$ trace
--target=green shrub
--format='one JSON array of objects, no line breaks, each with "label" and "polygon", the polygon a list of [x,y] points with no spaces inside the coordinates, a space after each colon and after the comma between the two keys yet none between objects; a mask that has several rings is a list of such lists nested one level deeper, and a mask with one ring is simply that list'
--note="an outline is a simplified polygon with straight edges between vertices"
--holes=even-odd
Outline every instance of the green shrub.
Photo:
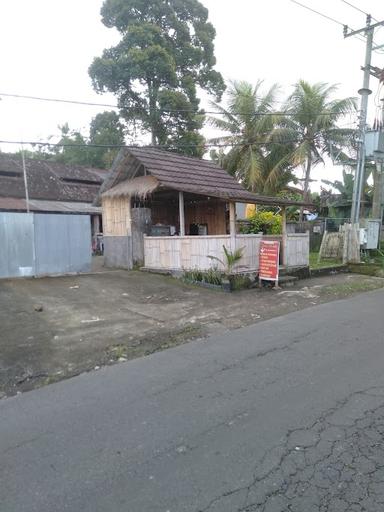
[{"label": "green shrub", "polygon": [[206,271],[201,271],[197,269],[190,270],[186,270],[183,272],[182,279],[188,282],[202,282],[219,286],[221,286],[222,282],[222,273],[217,267],[213,267]]},{"label": "green shrub", "polygon": [[217,267],[213,267],[203,273],[203,282],[211,284],[221,286],[222,282],[222,275],[220,271],[219,271]]},{"label": "green shrub", "polygon": [[251,285],[251,280],[248,276],[242,275],[231,275],[230,278],[231,287],[233,291],[238,290],[249,288]]},{"label": "green shrub", "polygon": [[203,281],[203,272],[197,269],[193,269],[191,270],[184,270],[182,277],[184,280],[189,281],[195,281],[199,282]]},{"label": "green shrub", "polygon": [[249,219],[249,225],[243,227],[242,232],[246,234],[256,234],[261,232],[268,235],[277,235],[281,234],[282,230],[282,216],[271,211],[256,211]]}]

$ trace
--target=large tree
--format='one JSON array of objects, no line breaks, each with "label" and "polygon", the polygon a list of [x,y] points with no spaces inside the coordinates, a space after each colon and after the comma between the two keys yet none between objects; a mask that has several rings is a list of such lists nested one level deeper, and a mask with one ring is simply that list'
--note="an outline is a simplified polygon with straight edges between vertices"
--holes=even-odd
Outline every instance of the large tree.
[{"label": "large tree", "polygon": [[101,57],[96,58],[90,67],[89,72],[95,89],[99,92],[110,91],[117,96],[121,114],[130,125],[135,125],[139,130],[151,133],[153,144],[159,144],[190,154],[201,154],[203,150],[203,138],[198,132],[203,122],[203,116],[199,108],[199,101],[196,88],[200,88],[215,96],[219,100],[225,88],[222,77],[214,68],[216,62],[213,41],[215,37],[214,27],[208,21],[208,10],[197,0],[105,0],[101,10],[102,22],[108,27],[117,29],[121,35],[121,40],[117,45],[104,51]]},{"label": "large tree", "polygon": [[228,145],[232,149],[211,154],[226,170],[240,181],[251,191],[266,194],[275,195],[286,187],[294,178],[292,171],[293,167],[289,159],[293,148],[292,144],[273,139],[275,131],[282,119],[282,115],[274,113],[278,88],[276,84],[264,93],[262,89],[262,82],[260,81],[254,86],[247,82],[233,82],[227,92],[227,103],[225,107],[213,102],[213,108],[219,112],[217,116],[210,118],[211,125],[225,132],[222,136],[214,138],[213,142],[224,146]]},{"label": "large tree", "polygon": [[296,167],[304,167],[304,173],[303,187],[305,200],[310,200],[310,190],[311,174],[313,167],[320,163],[324,163],[324,156],[334,156],[339,154],[345,156],[343,152],[346,148],[353,148],[353,142],[355,130],[339,127],[338,122],[347,115],[356,111],[356,99],[351,97],[340,99],[331,99],[338,87],[324,83],[311,84],[301,79],[295,86],[293,91],[287,100],[285,108],[287,118],[282,132],[286,140],[294,141],[295,146],[291,156],[292,164]]}]

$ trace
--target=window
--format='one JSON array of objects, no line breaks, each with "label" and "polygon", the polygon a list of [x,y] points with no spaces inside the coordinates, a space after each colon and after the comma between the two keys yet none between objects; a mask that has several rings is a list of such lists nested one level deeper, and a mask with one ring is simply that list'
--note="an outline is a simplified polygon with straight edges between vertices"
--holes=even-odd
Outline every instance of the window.
[{"label": "window", "polygon": [[22,176],[22,173],[20,172],[14,171],[10,171],[0,170],[0,176],[9,177],[17,177],[17,178]]},{"label": "window", "polygon": [[77,178],[61,178],[61,181],[71,184],[75,184],[90,185],[97,186],[101,185],[102,182],[97,180],[89,180]]}]

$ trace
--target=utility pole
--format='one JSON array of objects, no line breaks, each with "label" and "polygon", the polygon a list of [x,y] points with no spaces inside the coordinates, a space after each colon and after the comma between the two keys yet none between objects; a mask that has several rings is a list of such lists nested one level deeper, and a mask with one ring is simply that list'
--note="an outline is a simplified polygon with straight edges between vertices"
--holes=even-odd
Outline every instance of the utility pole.
[{"label": "utility pole", "polygon": [[29,198],[28,181],[26,169],[25,155],[24,150],[24,146],[22,145],[21,153],[22,157],[22,161],[23,173],[25,192],[26,206],[27,213],[30,213]]},{"label": "utility pole", "polygon": [[344,37],[347,38],[362,33],[366,34],[366,43],[365,62],[363,70],[364,71],[363,86],[358,92],[361,96],[358,148],[357,164],[355,176],[352,202],[351,221],[352,224],[359,224],[361,197],[363,188],[365,173],[365,137],[367,122],[367,117],[368,97],[372,92],[369,88],[371,69],[371,61],[373,46],[373,38],[375,29],[380,26],[384,26],[384,21],[382,21],[371,25],[372,20],[371,15],[367,15],[366,26],[361,29],[353,31],[349,31],[348,26],[344,26]]}]

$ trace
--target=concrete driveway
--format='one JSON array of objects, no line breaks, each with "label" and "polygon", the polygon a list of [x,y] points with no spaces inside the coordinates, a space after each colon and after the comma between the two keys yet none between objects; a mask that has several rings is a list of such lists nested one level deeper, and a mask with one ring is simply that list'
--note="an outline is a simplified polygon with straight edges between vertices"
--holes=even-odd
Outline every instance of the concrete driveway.
[{"label": "concrete driveway", "polygon": [[82,276],[0,281],[0,392],[8,395],[27,390],[112,363],[145,355],[197,338],[255,323],[262,320],[369,289],[384,286],[384,280],[356,275],[339,275],[299,282],[296,287],[277,292],[269,290],[250,290],[229,294],[186,285],[169,277],[138,272],[115,271]]}]

